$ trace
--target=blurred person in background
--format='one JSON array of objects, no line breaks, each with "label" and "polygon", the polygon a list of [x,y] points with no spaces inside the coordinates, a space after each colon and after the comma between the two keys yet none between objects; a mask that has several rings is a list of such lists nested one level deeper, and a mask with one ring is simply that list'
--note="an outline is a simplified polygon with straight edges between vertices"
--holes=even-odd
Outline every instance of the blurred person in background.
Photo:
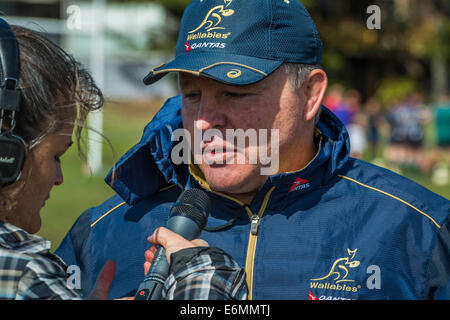
[{"label": "blurred person in background", "polygon": [[450,148],[450,96],[447,94],[445,94],[440,97],[439,101],[435,105],[434,118],[436,124],[435,128],[436,132],[436,142],[438,147],[447,149]]},{"label": "blurred person in background", "polygon": [[401,173],[403,165],[407,160],[407,133],[409,113],[408,112],[403,99],[396,99],[388,108],[387,120],[390,126],[390,141],[389,146],[386,150],[390,168],[399,173]]},{"label": "blurred person in background", "polygon": [[423,99],[421,93],[413,93],[396,102],[389,113],[388,118],[391,128],[391,142],[389,158],[390,162],[397,170],[401,171],[406,169],[410,169],[424,171],[424,152],[423,147],[425,136],[424,124],[430,121],[430,112],[424,105]]},{"label": "blurred person in background", "polygon": [[339,96],[337,91],[336,99],[334,105],[333,112],[338,118],[346,127],[353,122],[353,119],[355,115],[355,109],[354,111],[355,104],[359,104],[359,93],[354,89],[349,89],[342,91],[342,95]]},{"label": "blurred person in background", "polygon": [[406,156],[406,164],[416,170],[424,171],[424,152],[425,132],[424,125],[431,120],[431,115],[428,108],[424,103],[422,94],[415,92],[410,95],[406,103],[407,117],[407,133]]},{"label": "blurred person in background", "polygon": [[348,115],[346,127],[349,134],[350,140],[350,156],[357,158],[361,158],[363,154],[367,147],[367,142],[366,131],[364,130],[365,120],[364,116],[361,111],[361,97],[359,92],[355,89],[350,89],[345,92],[344,97],[344,104],[348,110]]},{"label": "blurred person in background", "polygon": [[339,107],[342,104],[343,96],[344,89],[342,85],[338,84],[334,84],[329,87],[329,88],[326,93],[326,95],[324,99],[324,105],[329,109],[336,114]]},{"label": "blurred person in background", "polygon": [[353,157],[360,158],[367,147],[367,140],[366,133],[364,129],[364,117],[361,113],[360,100],[360,93],[355,89],[350,89],[344,90],[341,85],[335,84],[330,88],[330,92],[326,96],[324,100],[324,105],[332,111],[346,127],[349,135],[351,148],[350,155]]},{"label": "blurred person in background", "polygon": [[365,105],[364,112],[366,116],[366,130],[367,138],[369,149],[369,156],[372,161],[376,159],[378,155],[378,150],[380,139],[380,127],[383,120],[383,115],[381,107],[381,104],[376,97],[372,97],[367,100]]},{"label": "blurred person in background", "polygon": [[434,183],[443,186],[450,184],[450,96],[447,94],[443,94],[439,99],[439,101],[435,104],[434,109],[435,133],[437,147],[434,153],[434,160],[432,166],[432,178]]}]

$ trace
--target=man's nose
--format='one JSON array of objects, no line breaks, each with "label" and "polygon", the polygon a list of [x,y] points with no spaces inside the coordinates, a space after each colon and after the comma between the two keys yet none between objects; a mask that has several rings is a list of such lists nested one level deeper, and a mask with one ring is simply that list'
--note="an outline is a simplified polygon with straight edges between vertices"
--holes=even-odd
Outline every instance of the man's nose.
[{"label": "man's nose", "polygon": [[225,126],[226,122],[225,108],[213,95],[203,94],[200,103],[197,115],[196,124],[197,129],[203,131],[214,128],[222,128]]}]

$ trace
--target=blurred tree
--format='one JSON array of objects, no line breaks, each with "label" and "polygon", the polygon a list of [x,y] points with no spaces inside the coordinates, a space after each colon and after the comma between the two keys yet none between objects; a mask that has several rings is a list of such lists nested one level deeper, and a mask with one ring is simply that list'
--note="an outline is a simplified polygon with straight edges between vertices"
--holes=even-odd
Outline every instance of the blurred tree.
[{"label": "blurred tree", "polygon": [[193,0],[109,0],[112,2],[141,3],[145,2],[149,2],[158,3],[165,7],[168,12],[179,20],[181,19],[184,8]]},{"label": "blurred tree", "polygon": [[180,19],[181,19],[183,12],[185,8],[191,1],[192,0],[153,0],[157,3],[159,3],[165,7],[171,14]]},{"label": "blurred tree", "polygon": [[[300,0],[312,15],[323,43],[323,66],[327,71],[331,83],[339,82],[347,86],[356,88],[360,91],[364,100],[374,95],[381,95],[387,103],[403,90],[397,89],[403,87],[405,92],[411,90],[411,82],[415,83],[414,87],[428,94],[434,98],[449,90],[447,80],[449,74],[450,40],[450,0],[348,0],[344,1],[324,0]],[[176,22],[180,20],[184,9],[192,0],[133,0],[137,2],[151,1],[163,5]],[[370,30],[366,23],[369,16],[366,9],[372,5],[380,6],[381,13],[381,29]],[[171,28],[170,39],[163,42],[167,48],[173,48],[177,35],[177,28]],[[387,86],[395,86],[396,89],[388,90]],[[176,27],[176,23],[171,22],[167,24]],[[129,3],[133,1],[123,0],[115,0]]]},{"label": "blurred tree", "polygon": [[378,88],[376,93],[376,97],[382,104],[386,105],[390,105],[394,102],[396,102],[405,98],[417,90],[416,82],[407,77],[395,76],[390,76],[383,79]]},{"label": "blurred tree", "polygon": [[[164,51],[171,55],[176,44],[176,40],[178,33],[179,22],[181,19],[184,9],[191,0],[107,0],[110,2],[114,2],[125,3],[131,5],[134,3],[156,3],[162,5],[167,12],[165,17],[166,21],[163,30],[154,30],[148,32],[148,40],[147,48],[153,51]],[[164,33],[164,37],[160,36]]]},{"label": "blurred tree", "polygon": [[[357,88],[365,99],[373,95],[382,96],[384,102],[388,103],[411,91],[413,87],[429,94],[429,98],[435,98],[448,90],[448,84],[450,49],[450,24],[449,20],[450,4],[449,0],[393,0],[389,1],[375,0],[353,0],[345,1],[319,0],[310,0],[306,6],[314,18],[324,45],[323,64],[329,75],[331,82],[340,82]],[[365,13],[369,6],[375,4],[381,8],[381,30],[370,30],[366,24],[369,14]]]}]

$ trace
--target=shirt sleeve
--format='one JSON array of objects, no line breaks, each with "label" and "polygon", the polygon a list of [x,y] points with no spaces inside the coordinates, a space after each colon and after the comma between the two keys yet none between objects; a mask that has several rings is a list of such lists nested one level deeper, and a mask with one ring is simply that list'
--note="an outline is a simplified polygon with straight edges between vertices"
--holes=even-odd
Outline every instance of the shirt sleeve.
[{"label": "shirt sleeve", "polygon": [[247,299],[248,291],[245,279],[245,271],[227,254],[223,251],[217,248],[207,247],[196,247],[181,250],[176,252],[171,255],[171,262],[169,272],[169,277],[167,278],[163,292],[163,299],[170,300],[243,300]]},{"label": "shirt sleeve", "polygon": [[63,268],[53,261],[43,256],[38,256],[27,263],[21,278],[18,284],[15,300],[30,300],[34,299],[45,300],[78,300],[83,299],[81,292],[78,290],[70,288],[67,284],[67,276]]}]

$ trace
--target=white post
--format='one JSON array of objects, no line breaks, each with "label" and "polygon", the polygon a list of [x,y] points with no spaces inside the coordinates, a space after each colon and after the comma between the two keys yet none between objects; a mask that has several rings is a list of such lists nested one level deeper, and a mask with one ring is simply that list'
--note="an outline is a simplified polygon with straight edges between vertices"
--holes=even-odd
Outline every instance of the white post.
[{"label": "white post", "polygon": [[[102,90],[104,89],[104,37],[105,21],[104,17],[106,10],[106,0],[93,0],[92,5],[92,19],[91,54],[90,61],[92,74],[95,81],[99,88]],[[95,130],[88,130],[88,154],[87,158],[88,164],[88,168],[92,174],[98,173],[102,168],[102,138],[98,133],[103,133],[103,111],[99,110],[91,113],[89,116],[89,127]]]}]

